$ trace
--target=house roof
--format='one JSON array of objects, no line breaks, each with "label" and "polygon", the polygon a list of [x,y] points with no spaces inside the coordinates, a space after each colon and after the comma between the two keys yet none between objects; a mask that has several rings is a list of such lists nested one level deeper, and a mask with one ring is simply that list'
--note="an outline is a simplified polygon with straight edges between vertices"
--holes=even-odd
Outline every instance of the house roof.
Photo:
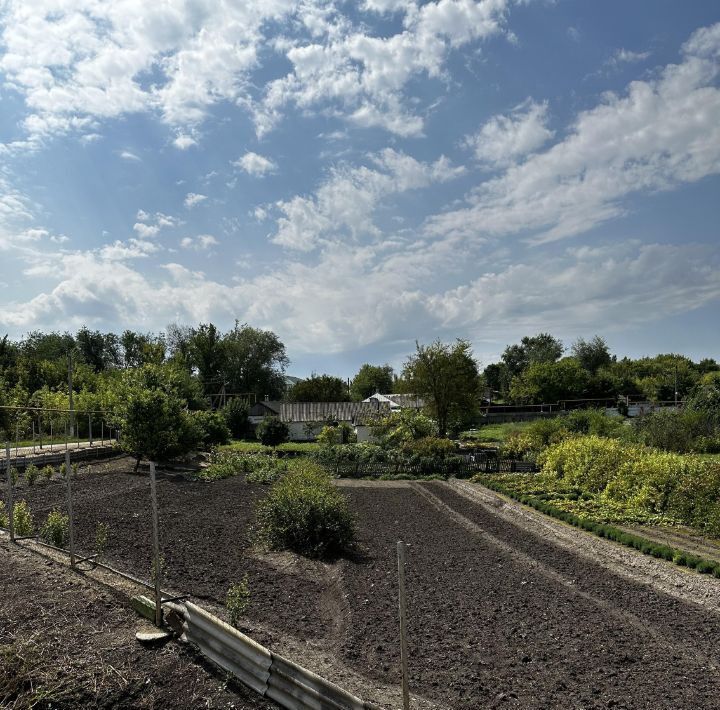
[{"label": "house roof", "polygon": [[280,401],[273,401],[266,400],[257,402],[249,409],[248,416],[278,416],[280,413],[281,407],[283,403]]},{"label": "house roof", "polygon": [[387,403],[392,409],[401,408],[406,408],[419,409],[425,406],[424,400],[416,395],[412,394],[405,394],[395,393],[385,394],[377,393],[368,398],[363,402],[370,402],[374,401]]},{"label": "house roof", "polygon": [[295,402],[291,403],[282,403],[280,414],[281,420],[285,422],[320,422],[327,419],[359,423],[375,416],[379,413],[389,414],[390,408],[389,403],[377,402]]}]

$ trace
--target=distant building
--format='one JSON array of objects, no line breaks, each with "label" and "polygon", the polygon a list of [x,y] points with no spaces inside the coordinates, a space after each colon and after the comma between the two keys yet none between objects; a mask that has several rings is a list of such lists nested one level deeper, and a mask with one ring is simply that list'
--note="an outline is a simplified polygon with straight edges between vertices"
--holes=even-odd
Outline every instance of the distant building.
[{"label": "distant building", "polygon": [[371,425],[378,416],[387,415],[391,410],[389,404],[377,401],[363,402],[289,402],[263,401],[255,404],[249,411],[249,420],[255,426],[268,416],[276,416],[288,426],[291,441],[313,441],[325,425],[330,424],[338,425],[344,423],[348,424],[355,432],[360,443],[372,439]]}]

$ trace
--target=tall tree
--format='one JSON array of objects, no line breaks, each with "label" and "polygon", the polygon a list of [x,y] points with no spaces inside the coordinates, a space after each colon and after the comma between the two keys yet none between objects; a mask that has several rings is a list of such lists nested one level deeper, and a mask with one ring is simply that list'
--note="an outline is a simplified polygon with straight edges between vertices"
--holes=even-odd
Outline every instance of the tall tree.
[{"label": "tall tree", "polygon": [[381,366],[374,366],[367,363],[362,365],[352,382],[350,388],[352,399],[356,401],[361,401],[376,393],[391,393],[393,385],[393,368],[388,364]]},{"label": "tall tree", "polygon": [[572,354],[584,369],[593,374],[597,372],[599,368],[609,365],[613,360],[605,340],[596,334],[591,340],[587,341],[582,338],[578,338],[573,344],[571,348]]},{"label": "tall tree", "polygon": [[310,377],[302,380],[293,386],[288,395],[289,401],[302,402],[341,402],[348,401],[349,397],[346,383],[340,378],[325,374],[319,375],[313,373]]},{"label": "tall tree", "polygon": [[441,437],[446,437],[451,416],[460,416],[466,412],[475,410],[478,396],[478,366],[472,355],[471,347],[468,341],[459,339],[453,344],[445,344],[438,340],[427,346],[416,343],[416,353],[408,358],[404,365],[403,376],[415,393],[425,399],[432,414],[436,418],[438,425],[438,432]]},{"label": "tall tree", "polygon": [[226,354],[221,333],[213,323],[208,324],[200,324],[192,336],[189,343],[189,354],[192,365],[196,367],[201,381],[206,394],[214,394],[220,391],[224,383],[224,367],[226,363]]},{"label": "tall tree", "polygon": [[224,336],[223,343],[225,360],[223,373],[230,392],[253,393],[259,398],[267,396],[275,400],[283,396],[285,389],[284,371],[289,362],[284,345],[275,333],[251,327],[236,321],[234,328]]}]

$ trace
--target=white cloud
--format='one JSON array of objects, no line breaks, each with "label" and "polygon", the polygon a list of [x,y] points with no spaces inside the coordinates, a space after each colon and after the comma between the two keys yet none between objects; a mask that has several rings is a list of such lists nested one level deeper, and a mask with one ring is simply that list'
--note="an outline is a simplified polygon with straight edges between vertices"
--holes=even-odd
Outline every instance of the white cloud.
[{"label": "white cloud", "polygon": [[478,160],[496,166],[508,165],[540,148],[554,136],[554,132],[547,128],[547,103],[537,103],[529,99],[522,104],[514,108],[510,115],[496,115],[489,119],[476,134],[466,138],[465,145],[472,149]]},{"label": "white cloud", "polygon": [[141,162],[141,158],[135,154],[128,150],[123,150],[119,155],[122,159],[137,162]]},{"label": "white cloud", "polygon": [[186,237],[181,240],[180,245],[183,249],[208,250],[213,246],[217,246],[221,243],[212,235],[208,234],[201,234],[194,238],[190,237]]},{"label": "white cloud", "polygon": [[248,174],[256,176],[262,176],[277,171],[277,166],[275,162],[265,157],[254,152],[246,152],[241,158],[233,162],[233,165],[240,168]]},{"label": "white cloud", "polygon": [[637,52],[621,48],[615,51],[608,63],[614,66],[643,61],[649,57],[651,53],[649,51],[641,52]]},{"label": "white cloud", "polygon": [[191,209],[208,198],[206,195],[191,192],[187,194],[184,200],[184,204],[186,208]]},{"label": "white cloud", "polygon": [[185,150],[193,146],[197,146],[197,142],[192,136],[185,134],[178,134],[172,143],[180,150]]},{"label": "white cloud", "polygon": [[374,167],[361,166],[352,168],[340,167],[333,169],[329,177],[311,197],[298,196],[275,203],[282,216],[277,221],[277,230],[271,239],[274,243],[299,251],[310,251],[331,237],[335,238],[347,235],[354,240],[363,234],[374,235],[379,233],[372,220],[373,213],[378,202],[388,196],[450,180],[463,173],[464,168],[452,166],[444,156],[433,163],[424,163],[392,149],[386,149],[370,157],[370,162]]},{"label": "white cloud", "polygon": [[182,224],[179,220],[169,215],[159,212],[151,214],[141,209],[136,214],[137,222],[133,225],[133,229],[140,238],[148,239],[157,236],[161,229],[174,227]]},{"label": "white cloud", "polygon": [[159,233],[160,229],[157,225],[149,225],[142,223],[138,222],[133,225],[133,228],[140,238],[151,238],[155,237]]},{"label": "white cloud", "polygon": [[519,165],[512,165],[501,175],[480,185],[468,198],[469,206],[438,215],[428,221],[427,230],[430,234],[461,234],[471,238],[481,235],[510,235],[530,231],[532,242],[540,243],[577,235],[626,212],[623,199],[632,193],[664,190],[720,172],[720,90],[712,84],[720,68],[717,57],[720,46],[720,32],[709,29],[697,31],[686,44],[682,63],[665,67],[655,80],[631,82],[624,95],[607,94],[597,106],[579,114],[566,137],[543,152],[532,155]]}]

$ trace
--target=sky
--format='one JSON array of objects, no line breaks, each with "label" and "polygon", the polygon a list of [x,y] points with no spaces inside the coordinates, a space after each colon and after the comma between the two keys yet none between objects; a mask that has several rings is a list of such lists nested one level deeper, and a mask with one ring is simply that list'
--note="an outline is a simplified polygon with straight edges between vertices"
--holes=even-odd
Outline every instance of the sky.
[{"label": "sky", "polygon": [[0,0],[0,333],[17,338],[32,330],[162,330],[170,323],[212,322],[225,331],[237,321],[276,332],[286,346],[293,376],[321,372],[351,377],[363,362],[399,366],[420,341],[468,339],[481,366],[497,360],[506,345],[538,332],[551,332],[566,343],[600,334],[620,357],[680,351],[696,359],[720,356],[720,7],[718,0],[606,0],[602,3],[572,0],[301,0],[168,0],[159,4],[129,0]]}]

